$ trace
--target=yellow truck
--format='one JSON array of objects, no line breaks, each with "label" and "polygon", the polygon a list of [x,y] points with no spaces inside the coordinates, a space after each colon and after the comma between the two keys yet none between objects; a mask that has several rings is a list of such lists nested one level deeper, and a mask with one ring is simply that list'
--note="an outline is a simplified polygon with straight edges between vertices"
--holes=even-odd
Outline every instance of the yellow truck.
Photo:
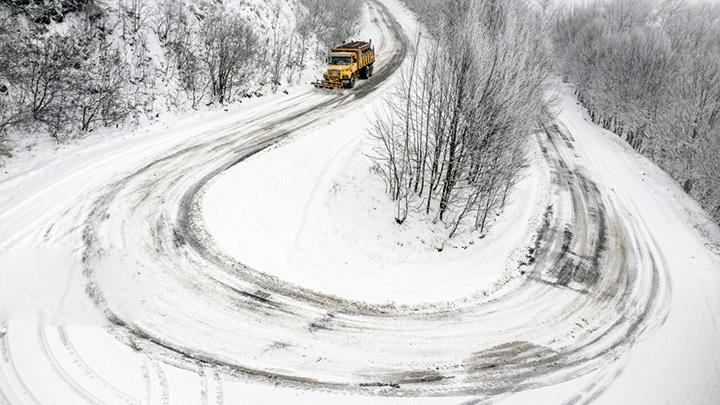
[{"label": "yellow truck", "polygon": [[361,41],[354,41],[345,43],[337,47],[332,49],[327,61],[328,65],[327,71],[323,75],[323,80],[318,80],[311,83],[316,87],[323,88],[353,88],[357,79],[366,79],[372,76],[375,59],[374,48],[371,40],[367,42]]}]

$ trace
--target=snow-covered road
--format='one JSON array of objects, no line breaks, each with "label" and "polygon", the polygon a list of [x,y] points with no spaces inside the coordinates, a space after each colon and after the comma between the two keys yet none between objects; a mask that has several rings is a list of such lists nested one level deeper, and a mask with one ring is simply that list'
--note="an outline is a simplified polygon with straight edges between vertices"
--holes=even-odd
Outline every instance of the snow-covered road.
[{"label": "snow-covered road", "polygon": [[[717,235],[717,227],[707,224],[705,237],[687,223],[693,204],[664,199],[676,189],[658,170],[588,123],[571,99],[565,96],[560,117],[534,140],[533,179],[518,198],[536,209],[516,212],[507,226],[527,228],[517,253],[492,268],[496,283],[471,284],[461,297],[397,304],[349,297],[306,278],[323,278],[323,273],[287,278],[280,272],[245,264],[243,254],[225,248],[234,239],[262,238],[252,246],[275,253],[274,240],[247,222],[248,229],[221,232],[207,207],[225,196],[262,192],[251,187],[231,191],[232,183],[219,181],[236,175],[274,178],[265,172],[237,172],[253,157],[272,162],[261,170],[295,166],[272,154],[300,141],[322,148],[322,133],[365,118],[366,110],[391,83],[409,51],[413,24],[399,4],[369,2],[368,15],[378,55],[376,75],[350,92],[328,94],[310,89],[249,107],[218,123],[187,128],[171,136],[146,137],[93,146],[90,153],[8,175],[0,185],[0,403],[238,403],[242,402],[337,403],[506,401],[512,403],[602,402],[607,403],[714,403],[720,398],[719,258],[707,247]],[[326,144],[327,157],[353,155],[348,142]],[[493,234],[482,247],[468,249],[468,260],[493,252]],[[278,188],[289,188],[303,173],[287,176]],[[279,193],[280,204],[304,206],[306,201],[286,200]],[[337,274],[353,271],[333,263]],[[303,132],[300,140],[286,139]]]}]

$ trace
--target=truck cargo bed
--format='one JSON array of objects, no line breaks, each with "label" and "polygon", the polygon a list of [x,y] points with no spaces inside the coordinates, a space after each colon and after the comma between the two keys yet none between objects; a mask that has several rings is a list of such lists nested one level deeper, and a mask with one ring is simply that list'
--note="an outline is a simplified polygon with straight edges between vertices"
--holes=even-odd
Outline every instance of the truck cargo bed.
[{"label": "truck cargo bed", "polygon": [[372,43],[361,41],[353,41],[351,42],[345,43],[341,45],[336,48],[332,48],[331,51],[336,52],[334,51],[353,50],[360,50],[361,52],[365,52],[370,49]]}]

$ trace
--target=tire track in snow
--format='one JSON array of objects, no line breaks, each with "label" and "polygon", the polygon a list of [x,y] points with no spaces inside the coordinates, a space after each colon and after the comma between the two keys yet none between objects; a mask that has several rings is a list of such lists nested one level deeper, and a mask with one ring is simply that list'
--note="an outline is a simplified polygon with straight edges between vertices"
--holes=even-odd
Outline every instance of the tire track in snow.
[{"label": "tire track in snow", "polygon": [[143,361],[141,365],[141,373],[143,381],[144,393],[144,399],[142,403],[146,405],[152,404],[152,384],[150,375],[150,371],[148,366],[148,362],[147,358],[143,358]]},{"label": "tire track in snow", "polygon": [[85,388],[85,386],[74,379],[65,369],[53,351],[48,341],[46,331],[45,323],[41,315],[40,320],[36,326],[36,337],[40,346],[43,357],[54,373],[69,389],[83,399],[86,403],[95,404],[104,404],[103,399],[99,398]]},{"label": "tire track in snow", "polygon": [[[9,327],[8,322],[0,321],[0,398],[4,404],[12,404],[21,402],[20,397],[15,393],[21,392],[28,396],[34,404],[39,404],[39,401],[35,398],[22,379],[18,372],[10,352],[8,335],[9,331]],[[14,388],[19,386],[20,389]]]},{"label": "tire track in snow", "polygon": [[208,382],[208,378],[206,374],[205,369],[202,363],[198,363],[197,366],[198,370],[197,372],[200,380],[201,390],[200,401],[202,405],[209,405]]},{"label": "tire track in snow", "polygon": [[65,327],[60,326],[56,328],[61,341],[61,342],[72,362],[76,367],[82,371],[85,376],[95,384],[100,387],[111,396],[127,404],[139,404],[140,401],[130,397],[107,381],[97,373],[84,361],[75,348],[69,336]]},{"label": "tire track in snow", "polygon": [[223,386],[223,383],[218,372],[215,370],[213,370],[213,380],[215,385],[216,403],[219,405],[223,405],[225,402]]},{"label": "tire track in snow", "polygon": [[169,404],[170,393],[167,379],[161,365],[154,359],[150,359],[149,362],[155,372],[159,382],[162,397],[161,404],[165,405]]},{"label": "tire track in snow", "polygon": [[[201,362],[197,362],[197,367],[201,385],[201,403],[205,405],[211,404],[224,405],[224,393],[221,379],[217,371],[213,369],[206,369],[205,365]],[[211,388],[214,389],[212,393],[214,400],[210,400]]]}]

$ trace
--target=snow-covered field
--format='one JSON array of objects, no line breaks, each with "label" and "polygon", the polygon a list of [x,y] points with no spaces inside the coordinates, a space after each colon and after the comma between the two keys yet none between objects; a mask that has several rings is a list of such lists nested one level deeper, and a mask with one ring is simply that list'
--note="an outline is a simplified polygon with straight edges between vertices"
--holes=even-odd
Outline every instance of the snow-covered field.
[{"label": "snow-covered field", "polygon": [[398,1],[370,2],[363,36],[373,38],[378,58],[376,76],[351,91],[328,93],[302,86],[231,109],[178,120],[131,135],[21,155],[0,171],[0,403],[504,403],[629,403],[711,404],[720,402],[720,231],[670,178],[615,137],[591,124],[565,88],[556,124],[532,139],[529,168],[507,208],[482,240],[470,234],[449,242],[411,218],[401,227],[395,224],[383,183],[372,175],[367,126],[396,75],[417,26]]}]

